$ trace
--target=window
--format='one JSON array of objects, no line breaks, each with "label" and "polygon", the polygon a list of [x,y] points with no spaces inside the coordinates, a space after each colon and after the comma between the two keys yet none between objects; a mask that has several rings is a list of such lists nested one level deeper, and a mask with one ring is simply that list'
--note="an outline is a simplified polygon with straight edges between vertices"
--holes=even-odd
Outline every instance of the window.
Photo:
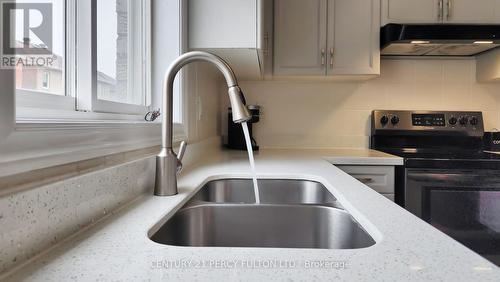
[{"label": "window", "polygon": [[[0,177],[4,176],[91,158],[158,145],[161,141],[159,120],[153,123],[146,123],[143,118],[146,111],[159,108],[162,101],[161,85],[166,68],[182,51],[181,28],[186,29],[186,22],[181,22],[181,11],[185,11],[185,0],[42,0],[0,0],[0,6],[14,9],[4,19],[5,13],[0,13],[0,24],[7,22],[10,33],[8,50],[21,49],[18,53],[1,54],[0,64],[11,62],[10,58],[29,58],[22,49],[37,49],[35,56],[51,64],[13,66],[0,70],[0,84],[2,88],[0,99]],[[180,83],[177,83],[174,135],[178,141],[186,131],[185,126],[186,122],[181,110],[187,97],[180,98]],[[52,23],[44,27],[46,32],[40,32],[39,26]],[[150,19],[154,19],[155,28],[151,29]],[[5,43],[0,36],[0,46],[5,47]],[[154,32],[155,40],[151,42],[151,32]],[[154,2],[154,10],[149,7]],[[44,38],[48,32],[50,39]],[[26,29],[27,18],[30,23]]]},{"label": "window", "polygon": [[[23,3],[28,13],[21,9],[16,9],[10,13],[11,23],[15,23],[15,43],[18,47],[27,46],[46,50],[51,56],[45,56],[47,63],[39,65],[17,64],[15,70],[17,115],[18,119],[34,119],[52,114],[55,119],[73,115],[83,118],[96,119],[91,113],[99,113],[102,119],[104,113],[110,114],[105,119],[132,119],[141,120],[146,112],[150,110],[151,103],[150,78],[150,0],[19,0],[15,3]],[[51,36],[47,41],[42,32],[37,33],[37,26],[43,27],[44,23],[51,26]],[[48,10],[40,9],[35,4],[48,4]],[[27,21],[30,29],[25,35]],[[18,57],[24,56],[16,53]]]},{"label": "window", "polygon": [[[153,83],[152,87],[153,91],[156,95],[153,98],[153,105],[161,105],[161,97],[163,85],[164,74],[169,65],[181,54],[187,49],[187,38],[186,34],[187,22],[187,17],[185,17],[187,10],[187,6],[186,1],[181,0],[177,1],[154,1],[153,18],[154,19],[153,26],[158,28],[154,28],[152,36],[155,48],[153,50]],[[174,135],[179,139],[185,139],[188,131],[187,126],[187,113],[184,109],[187,103],[187,95],[182,95],[183,92],[187,92],[186,68],[183,68],[178,74],[174,83],[173,112],[173,120],[176,125],[174,129]]]},{"label": "window", "polygon": [[[67,7],[65,0],[18,0],[15,7],[2,4],[2,11],[9,8],[10,24],[10,40],[9,45],[14,48],[13,57],[17,59],[15,63],[8,66],[2,65],[2,67],[10,67],[15,69],[16,114],[18,118],[27,118],[38,117],[38,113],[53,109],[75,111],[74,93],[68,92],[66,87],[67,67],[67,53],[66,39],[67,29],[65,12]],[[48,28],[48,33],[37,32],[39,27]],[[38,54],[40,50],[49,52],[46,54]],[[37,64],[33,63],[33,59],[41,59]],[[3,58],[7,57],[4,50]]]},{"label": "window", "polygon": [[97,69],[96,73],[97,93],[95,102],[97,110],[124,113],[133,113],[144,114],[150,104],[149,89],[149,45],[144,43],[149,42],[149,23],[144,19],[149,18],[149,8],[148,1],[142,0],[97,0],[96,5],[96,53]]},{"label": "window", "polygon": [[[133,0],[98,0],[97,6],[97,98],[103,100],[136,105],[147,105],[146,97],[141,84],[142,80],[142,40],[141,35],[142,33],[140,19],[130,11],[141,10],[141,1]],[[138,86],[133,82],[139,82]]]},{"label": "window", "polygon": [[[26,0],[19,0],[15,3],[26,4],[25,8],[29,8],[35,2],[48,3],[52,7],[50,20],[52,25],[51,36],[51,42],[45,42],[45,39],[31,31],[26,35],[24,27],[29,20],[30,26],[36,26],[43,23],[44,15],[40,12],[36,10],[29,10],[28,19],[25,18],[24,9],[10,9],[11,23],[14,23],[14,34],[11,34],[11,46],[15,46],[17,51],[17,56],[23,49],[18,48],[26,45],[30,48],[47,48],[53,55],[52,60],[37,67],[32,67],[29,61],[22,61],[15,65],[16,75],[16,93],[24,97],[28,96],[32,99],[41,99],[43,94],[47,94],[63,96],[67,94],[64,88],[65,82],[65,19],[64,15],[65,7],[65,0],[40,1]],[[54,87],[49,90],[49,73],[52,73],[54,77]]]}]

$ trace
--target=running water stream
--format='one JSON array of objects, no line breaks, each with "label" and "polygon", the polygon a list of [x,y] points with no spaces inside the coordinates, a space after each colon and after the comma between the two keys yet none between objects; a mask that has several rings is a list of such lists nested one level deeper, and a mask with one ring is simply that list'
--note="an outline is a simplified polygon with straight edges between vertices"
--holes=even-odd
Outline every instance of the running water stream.
[{"label": "running water stream", "polygon": [[256,204],[260,204],[259,188],[258,187],[257,178],[254,159],[252,144],[249,132],[248,126],[246,122],[243,122],[242,125],[246,143],[251,169],[251,171],[253,175],[253,184],[254,188],[255,200]]}]

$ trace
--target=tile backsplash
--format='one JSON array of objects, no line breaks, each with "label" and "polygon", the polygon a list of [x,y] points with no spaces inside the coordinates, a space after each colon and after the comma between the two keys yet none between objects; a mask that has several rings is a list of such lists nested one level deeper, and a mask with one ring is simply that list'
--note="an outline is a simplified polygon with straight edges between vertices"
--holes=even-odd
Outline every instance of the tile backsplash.
[{"label": "tile backsplash", "polygon": [[369,146],[370,122],[370,114],[373,109],[430,110],[476,110],[484,112],[486,130],[500,127],[500,83],[485,84],[476,82],[476,64],[474,59],[457,59],[453,60],[382,60],[381,77],[363,82],[344,82],[278,81],[242,82],[241,85],[249,103],[262,105],[262,115],[260,123],[255,126],[255,137],[260,146],[267,147],[347,147],[364,148]]}]

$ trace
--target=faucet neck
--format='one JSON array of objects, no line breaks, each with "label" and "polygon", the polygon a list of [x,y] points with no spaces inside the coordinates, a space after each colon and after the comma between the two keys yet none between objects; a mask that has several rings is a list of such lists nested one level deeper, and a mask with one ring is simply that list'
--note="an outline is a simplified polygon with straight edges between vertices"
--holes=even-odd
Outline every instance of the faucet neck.
[{"label": "faucet neck", "polygon": [[251,116],[243,101],[244,99],[234,74],[232,70],[228,64],[220,58],[212,54],[199,51],[187,53],[176,59],[169,68],[164,77],[163,88],[164,95],[162,105],[163,110],[162,123],[162,149],[156,160],[156,173],[154,194],[160,196],[177,195],[177,174],[182,167],[181,159],[185,148],[185,142],[177,155],[172,151],[173,135],[173,88],[174,80],[179,70],[184,66],[192,62],[199,61],[209,62],[215,65],[224,76],[228,86],[228,92],[233,110],[233,120],[236,122],[243,122],[250,119]]},{"label": "faucet neck", "polygon": [[190,63],[199,61],[213,63],[224,76],[227,83],[228,88],[237,87],[238,85],[237,80],[230,66],[218,56],[206,52],[198,51],[193,52],[189,52],[178,57],[170,66],[165,75],[163,85],[163,92],[164,94],[162,106],[163,110],[162,125],[162,148],[172,149],[173,129],[173,86],[176,75],[184,66]]}]

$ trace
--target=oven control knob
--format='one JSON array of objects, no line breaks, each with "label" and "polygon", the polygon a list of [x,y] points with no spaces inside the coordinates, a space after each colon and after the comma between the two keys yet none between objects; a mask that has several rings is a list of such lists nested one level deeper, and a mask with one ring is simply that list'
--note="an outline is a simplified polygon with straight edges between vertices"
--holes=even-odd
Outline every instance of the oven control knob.
[{"label": "oven control knob", "polygon": [[469,122],[470,122],[471,125],[474,126],[478,125],[479,121],[477,117],[472,117]]},{"label": "oven control knob", "polygon": [[467,125],[468,121],[469,123],[469,119],[465,116],[463,116],[459,118],[459,121],[460,125],[464,126]]},{"label": "oven control knob", "polygon": [[449,120],[449,124],[453,126],[457,124],[457,120],[458,121],[456,117],[451,117]]},{"label": "oven control knob", "polygon": [[398,116],[393,116],[391,119],[391,124],[394,125],[398,124],[400,120]]},{"label": "oven control knob", "polygon": [[388,116],[385,115],[381,117],[380,122],[382,125],[386,125],[389,121],[389,120]]}]

